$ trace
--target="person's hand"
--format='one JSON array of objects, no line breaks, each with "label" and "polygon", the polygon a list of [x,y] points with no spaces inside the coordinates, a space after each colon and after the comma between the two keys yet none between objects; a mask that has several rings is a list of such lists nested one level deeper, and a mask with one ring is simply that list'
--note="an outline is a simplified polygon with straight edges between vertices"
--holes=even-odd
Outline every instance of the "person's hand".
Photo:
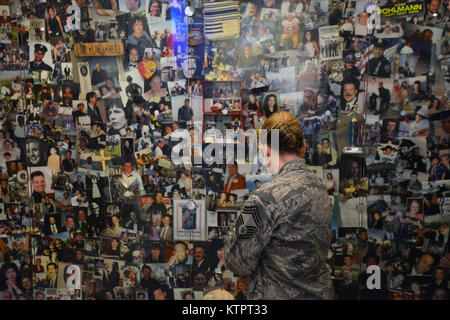
[{"label": "person's hand", "polygon": [[108,12],[107,12],[111,17],[115,17],[117,14],[118,13],[114,10],[108,10]]},{"label": "person's hand", "polygon": [[177,261],[178,263],[178,261],[175,255],[171,256],[168,262],[168,265],[171,266],[175,264]]},{"label": "person's hand", "polygon": [[15,283],[11,280],[7,280],[6,283],[6,284],[8,288],[9,289],[13,289],[17,290],[17,287]]}]

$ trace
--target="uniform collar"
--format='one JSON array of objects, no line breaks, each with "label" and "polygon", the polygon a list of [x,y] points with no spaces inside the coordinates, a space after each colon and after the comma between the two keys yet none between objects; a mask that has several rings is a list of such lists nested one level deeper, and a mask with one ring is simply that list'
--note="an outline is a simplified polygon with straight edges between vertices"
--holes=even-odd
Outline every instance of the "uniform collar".
[{"label": "uniform collar", "polygon": [[303,169],[305,166],[305,159],[301,158],[303,159],[298,159],[289,161],[282,166],[279,171],[275,176],[279,176],[291,171]]}]

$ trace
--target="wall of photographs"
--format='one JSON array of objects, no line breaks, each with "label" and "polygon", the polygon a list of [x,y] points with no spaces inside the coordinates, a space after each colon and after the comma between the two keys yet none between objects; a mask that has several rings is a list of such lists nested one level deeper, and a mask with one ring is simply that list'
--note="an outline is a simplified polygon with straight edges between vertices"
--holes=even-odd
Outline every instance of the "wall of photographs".
[{"label": "wall of photographs", "polygon": [[[307,143],[306,162],[325,183],[333,209],[333,238],[327,263],[333,280],[336,299],[449,299],[449,155],[450,113],[447,95],[450,85],[449,0],[406,1],[398,0],[253,0],[249,2],[185,0],[0,0],[0,165],[1,169],[0,238],[0,300],[114,299],[123,300],[201,299],[207,291],[220,287],[245,300],[248,280],[225,269],[223,257],[223,239],[249,194],[271,179],[263,160],[254,162],[239,130],[259,129],[265,119],[278,110],[287,110],[300,119]],[[245,146],[245,155],[234,163],[213,163],[205,156],[207,148],[216,147],[209,155],[217,160],[239,146]],[[382,269],[381,290],[366,290],[367,267],[376,264]],[[182,152],[181,160],[201,159],[190,164],[173,159],[174,149],[187,145],[178,133],[186,128],[192,153]]]}]

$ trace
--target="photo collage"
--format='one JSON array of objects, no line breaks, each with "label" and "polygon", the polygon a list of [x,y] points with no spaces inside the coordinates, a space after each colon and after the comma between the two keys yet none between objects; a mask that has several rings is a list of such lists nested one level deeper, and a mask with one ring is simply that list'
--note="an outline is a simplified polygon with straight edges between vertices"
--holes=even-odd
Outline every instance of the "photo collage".
[{"label": "photo collage", "polygon": [[[407,1],[403,0],[249,0],[245,1],[125,0],[0,0],[0,300],[201,300],[208,292],[221,287],[239,300],[246,300],[249,278],[229,271],[224,263],[224,242],[250,194],[272,179],[257,142],[257,158],[252,157],[251,133],[259,133],[265,120],[278,111],[290,111],[300,122],[304,131],[306,165],[323,181],[330,200],[333,234],[326,263],[334,284],[334,300],[448,300],[450,271],[449,227],[450,219],[450,30],[450,0]],[[381,268],[381,290],[366,289],[367,269],[375,264]]]}]

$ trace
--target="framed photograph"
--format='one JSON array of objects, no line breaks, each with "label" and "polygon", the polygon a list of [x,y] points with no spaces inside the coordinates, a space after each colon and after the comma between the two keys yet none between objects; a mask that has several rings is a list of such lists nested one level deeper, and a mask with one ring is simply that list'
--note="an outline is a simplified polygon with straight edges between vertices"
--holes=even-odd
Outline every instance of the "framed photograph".
[{"label": "framed photograph", "polygon": [[238,211],[234,211],[218,210],[217,213],[217,226],[222,227],[230,227],[236,218],[238,213]]},{"label": "framed photograph", "polygon": [[173,212],[174,218],[174,240],[180,240],[201,241],[206,240],[206,219],[205,200],[174,200],[174,208]]},{"label": "framed photograph", "polygon": [[241,111],[242,103],[242,86],[240,81],[204,81],[204,112],[215,113],[222,113],[226,114],[229,112],[235,113]]}]

